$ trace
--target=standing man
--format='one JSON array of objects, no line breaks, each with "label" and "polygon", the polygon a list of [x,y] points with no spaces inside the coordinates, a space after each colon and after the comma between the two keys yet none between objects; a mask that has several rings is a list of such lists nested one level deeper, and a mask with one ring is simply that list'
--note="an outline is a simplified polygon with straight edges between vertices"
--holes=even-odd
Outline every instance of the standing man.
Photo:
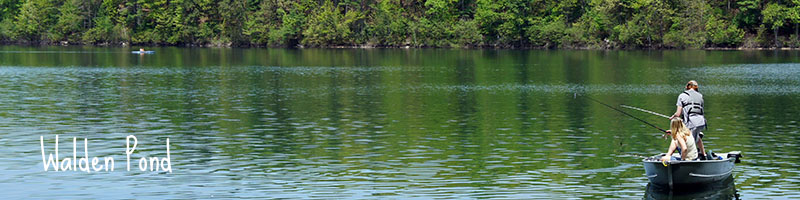
[{"label": "standing man", "polygon": [[693,138],[695,139],[699,154],[698,157],[701,159],[706,159],[705,152],[702,140],[702,135],[701,131],[706,128],[706,121],[704,115],[704,104],[703,95],[698,92],[698,83],[694,80],[690,80],[687,84],[684,92],[682,92],[679,96],[676,104],[677,108],[674,114],[670,118],[670,120],[674,118],[681,117],[687,128],[691,130]]}]

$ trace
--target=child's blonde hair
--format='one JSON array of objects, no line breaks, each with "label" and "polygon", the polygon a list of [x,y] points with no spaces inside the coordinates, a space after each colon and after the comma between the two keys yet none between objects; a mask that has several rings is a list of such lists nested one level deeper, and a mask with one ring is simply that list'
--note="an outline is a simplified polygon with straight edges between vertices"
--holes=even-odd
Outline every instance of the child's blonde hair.
[{"label": "child's blonde hair", "polygon": [[678,136],[686,137],[687,136],[691,136],[691,133],[689,129],[687,129],[681,119],[677,118],[672,118],[671,123],[670,129],[672,133],[672,138],[676,140]]}]

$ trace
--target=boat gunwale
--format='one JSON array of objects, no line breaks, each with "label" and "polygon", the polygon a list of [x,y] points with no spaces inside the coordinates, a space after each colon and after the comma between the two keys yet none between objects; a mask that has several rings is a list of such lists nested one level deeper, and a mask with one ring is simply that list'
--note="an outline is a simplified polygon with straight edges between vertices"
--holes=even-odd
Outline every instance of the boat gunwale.
[{"label": "boat gunwale", "polygon": [[[719,160],[672,160],[665,163],[672,165],[674,164],[691,163],[706,163],[723,162],[736,161],[732,159],[727,157],[727,153],[723,153],[725,154],[718,154],[718,156],[726,155]],[[654,158],[659,157],[661,157],[665,155],[665,153],[649,157],[644,158],[643,157],[642,162],[647,163],[656,163],[663,164],[663,162],[657,159]]]}]

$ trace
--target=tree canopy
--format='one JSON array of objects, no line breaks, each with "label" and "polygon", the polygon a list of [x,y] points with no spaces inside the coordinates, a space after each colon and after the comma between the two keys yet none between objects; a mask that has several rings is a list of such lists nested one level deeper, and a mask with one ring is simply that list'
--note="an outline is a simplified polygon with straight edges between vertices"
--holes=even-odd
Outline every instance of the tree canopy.
[{"label": "tree canopy", "polygon": [[800,0],[565,0],[559,1],[537,0],[259,0],[0,0],[0,41],[29,43],[116,44],[124,43],[150,45],[273,46],[366,46],[549,48],[697,48],[720,47],[799,47],[800,42],[797,38],[800,21]]}]

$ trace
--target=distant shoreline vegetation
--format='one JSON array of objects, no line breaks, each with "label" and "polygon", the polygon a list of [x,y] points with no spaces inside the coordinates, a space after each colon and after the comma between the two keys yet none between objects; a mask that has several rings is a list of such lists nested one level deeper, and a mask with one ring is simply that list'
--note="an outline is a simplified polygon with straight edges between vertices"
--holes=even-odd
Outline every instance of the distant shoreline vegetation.
[{"label": "distant shoreline vegetation", "polygon": [[728,0],[576,0],[550,1],[541,0],[525,1],[491,0],[379,0],[364,1],[346,0],[165,0],[143,1],[119,0],[0,0],[0,43],[11,44],[74,45],[124,45],[298,47],[456,47],[479,48],[550,48],[573,49],[717,49],[800,48],[800,4],[796,1]]}]

